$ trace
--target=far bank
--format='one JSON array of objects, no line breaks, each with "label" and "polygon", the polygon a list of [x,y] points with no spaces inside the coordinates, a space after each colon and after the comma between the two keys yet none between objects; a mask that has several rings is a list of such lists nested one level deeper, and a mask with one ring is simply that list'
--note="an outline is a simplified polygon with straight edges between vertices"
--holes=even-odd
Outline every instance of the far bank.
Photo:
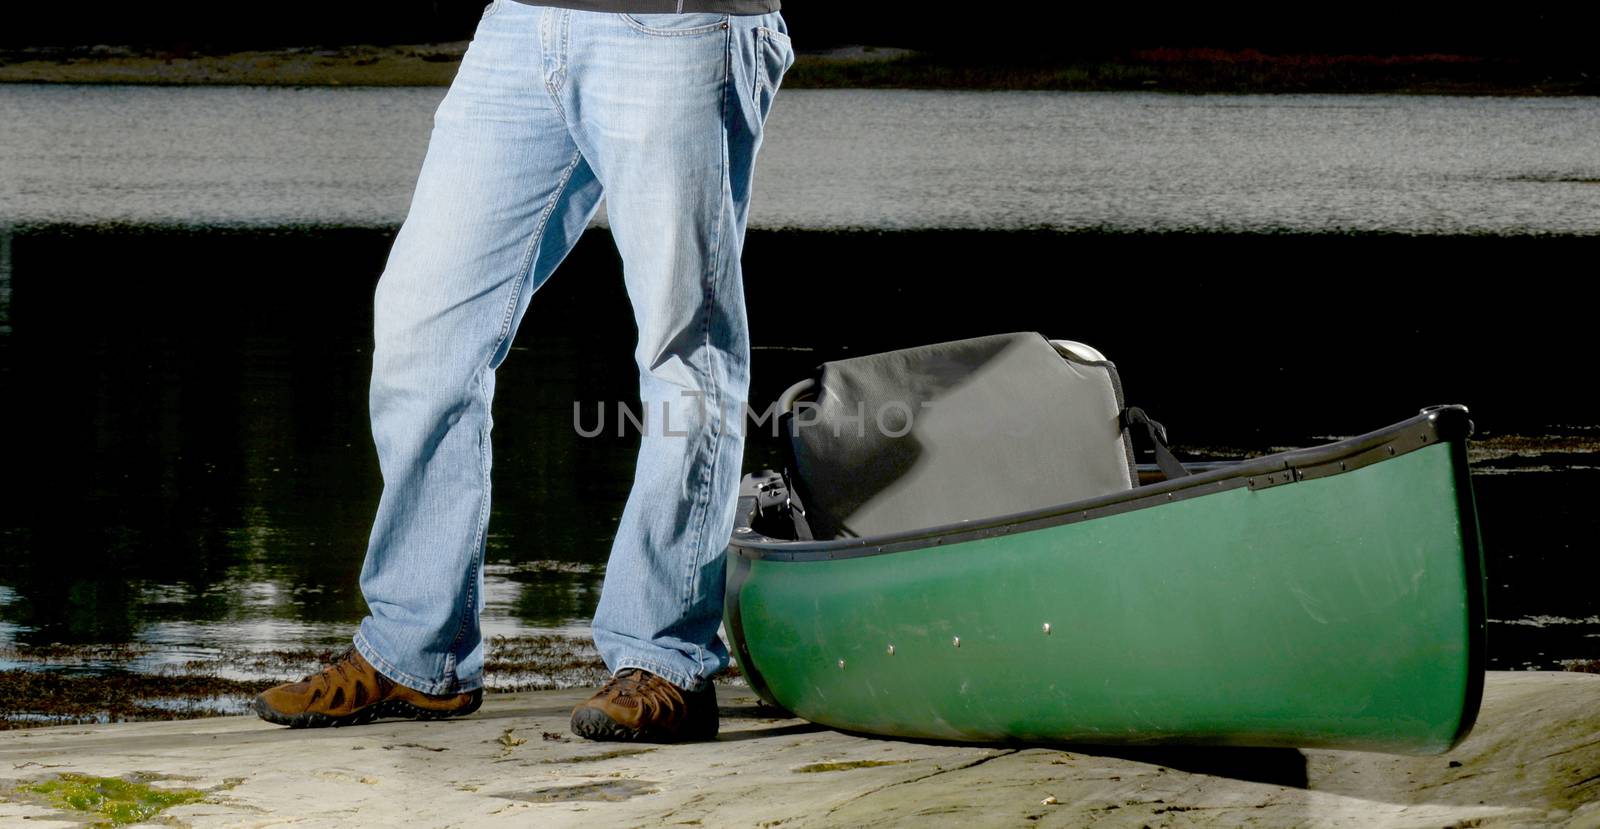
[{"label": "far bank", "polygon": [[[1001,61],[884,46],[852,45],[821,51],[802,51],[784,80],[785,88],[882,88],[1105,91],[1150,90],[1183,93],[1365,93],[1552,96],[1600,95],[1600,75],[1570,66],[1555,68],[1515,59],[1458,54],[1363,54],[1267,53],[1256,49],[1164,48],[1130,50],[1115,56],[1079,59],[1038,57]],[[0,83],[330,86],[446,86],[452,80],[468,41],[399,45],[356,45],[227,52],[146,49],[105,45],[0,51]]]}]

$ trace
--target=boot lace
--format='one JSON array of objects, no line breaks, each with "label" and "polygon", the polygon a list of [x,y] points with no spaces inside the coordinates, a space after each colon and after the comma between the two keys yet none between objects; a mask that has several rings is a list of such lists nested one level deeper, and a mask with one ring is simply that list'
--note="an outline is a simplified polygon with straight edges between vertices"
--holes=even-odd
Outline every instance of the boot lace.
[{"label": "boot lace", "polygon": [[642,705],[653,715],[681,708],[683,703],[682,694],[670,683],[642,669],[626,668],[614,675],[602,688],[602,692],[610,695],[617,704],[629,707]]},{"label": "boot lace", "polygon": [[309,675],[304,680],[310,682],[320,682],[324,690],[330,690],[338,684],[350,682],[350,671],[354,670],[354,659],[356,652],[354,645],[350,645],[332,663],[324,667],[317,673]]}]

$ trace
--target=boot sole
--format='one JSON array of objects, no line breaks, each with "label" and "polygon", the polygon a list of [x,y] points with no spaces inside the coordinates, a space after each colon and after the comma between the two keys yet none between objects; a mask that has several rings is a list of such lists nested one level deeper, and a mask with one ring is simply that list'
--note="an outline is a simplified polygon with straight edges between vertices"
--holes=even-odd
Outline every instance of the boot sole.
[{"label": "boot sole", "polygon": [[286,714],[274,710],[259,697],[254,700],[251,707],[260,718],[272,723],[297,728],[337,727],[366,724],[381,718],[397,718],[419,720],[436,720],[463,716],[473,713],[480,708],[482,699],[481,693],[467,705],[459,709],[444,711],[424,709],[400,699],[388,700],[368,706],[346,715],[336,716],[313,712]]},{"label": "boot sole", "polygon": [[597,741],[650,742],[668,743],[712,740],[717,736],[718,725],[715,721],[708,727],[676,733],[654,728],[632,729],[617,723],[600,710],[593,708],[580,708],[572,714],[571,729],[578,736]]}]

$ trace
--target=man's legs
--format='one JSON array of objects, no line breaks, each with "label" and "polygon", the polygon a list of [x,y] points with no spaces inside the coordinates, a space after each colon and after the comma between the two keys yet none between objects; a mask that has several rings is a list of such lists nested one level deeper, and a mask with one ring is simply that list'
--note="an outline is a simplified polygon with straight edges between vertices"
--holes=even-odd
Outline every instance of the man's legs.
[{"label": "man's legs", "polygon": [[385,484],[360,581],[370,612],[353,639],[356,649],[380,672],[401,684],[433,695],[481,688],[483,651],[478,624],[483,601],[482,561],[490,495],[490,411],[496,367],[503,361],[531,295],[565,257],[597,208],[601,187],[572,139],[551,88],[553,67],[547,52],[555,36],[547,9],[499,0],[488,8],[450,90],[441,105],[408,217],[396,239],[375,297],[375,344],[370,399],[372,427]]},{"label": "man's legs", "polygon": [[353,639],[354,654],[306,681],[270,691],[305,702],[343,682],[358,698],[333,702],[335,721],[366,721],[341,712],[368,699],[369,685],[421,716],[449,715],[452,695],[482,689],[482,559],[489,504],[491,404],[495,369],[503,360],[532,293],[565,257],[593,214],[604,184],[638,325],[641,395],[654,412],[610,563],[595,626],[596,642],[611,669],[645,668],[683,689],[701,688],[729,657],[715,634],[721,609],[723,547],[729,534],[741,455],[749,353],[739,264],[756,150],[771,100],[793,57],[781,16],[635,15],[583,12],[494,0],[439,111],[413,203],[377,291],[371,404],[373,431],[385,484],[360,581],[370,612]]},{"label": "man's legs", "polygon": [[573,140],[555,93],[552,16],[548,10],[508,0],[495,0],[487,8],[455,79],[436,113],[432,135],[407,218],[396,239],[375,295],[375,341],[370,396],[372,430],[385,483],[359,582],[369,608],[346,654],[318,674],[259,694],[254,707],[264,719],[293,726],[357,724],[385,716],[433,718],[470,714],[481,704],[484,654],[478,620],[483,606],[482,562],[490,494],[490,412],[495,376],[532,294],[564,259],[597,209],[602,187]]},{"label": "man's legs", "polygon": [[731,531],[744,440],[743,415],[749,380],[749,347],[740,262],[755,158],[775,90],[794,57],[781,14],[733,16],[706,13],[626,15],[561,10],[566,51],[560,100],[573,118],[573,135],[606,190],[608,219],[622,258],[639,337],[635,355],[646,422],[631,491],[615,538],[593,627],[596,645],[611,671],[641,668],[686,691],[702,690],[729,659],[717,633],[722,611],[724,549]]}]

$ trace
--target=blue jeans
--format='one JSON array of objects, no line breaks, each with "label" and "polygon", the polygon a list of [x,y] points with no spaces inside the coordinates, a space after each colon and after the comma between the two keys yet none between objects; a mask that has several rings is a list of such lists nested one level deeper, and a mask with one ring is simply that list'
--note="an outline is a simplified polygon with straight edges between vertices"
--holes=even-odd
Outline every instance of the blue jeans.
[{"label": "blue jeans", "polygon": [[377,669],[397,682],[429,694],[481,688],[484,650],[480,629],[486,524],[490,513],[491,407],[496,375],[532,296],[569,253],[604,198],[639,333],[635,356],[642,405],[650,413],[593,624],[594,641],[611,671],[639,667],[694,690],[729,663],[717,634],[722,606],[724,549],[731,532],[742,453],[750,352],[740,262],[755,160],[774,95],[794,56],[782,15],[595,13],[495,0],[486,10],[454,81],[438,109],[415,194],[375,293],[375,343],[370,393],[371,425],[385,485],[359,581],[370,611],[354,636],[354,645]]}]

